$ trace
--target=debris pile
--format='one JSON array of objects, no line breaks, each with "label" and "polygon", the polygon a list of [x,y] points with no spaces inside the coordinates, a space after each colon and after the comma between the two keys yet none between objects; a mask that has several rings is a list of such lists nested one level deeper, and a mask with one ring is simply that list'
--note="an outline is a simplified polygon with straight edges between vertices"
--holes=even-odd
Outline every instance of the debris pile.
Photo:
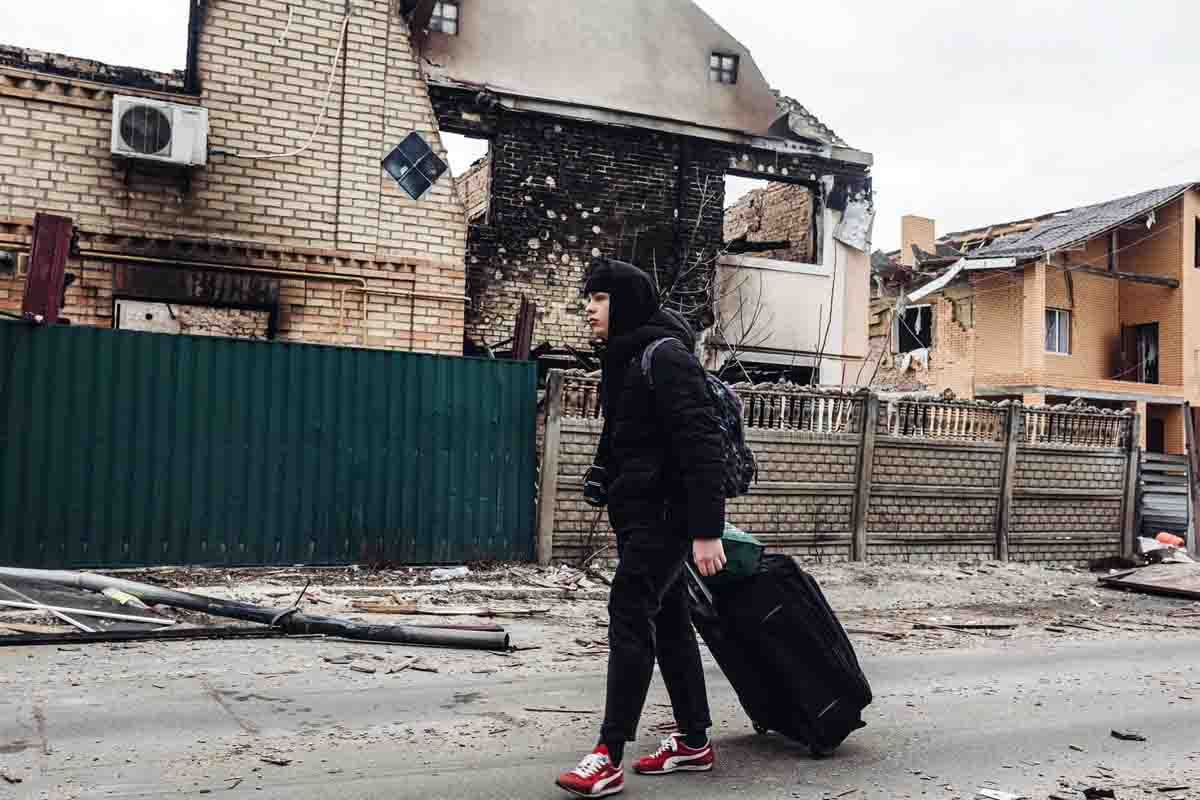
[{"label": "debris pile", "polygon": [[[0,600],[0,606],[52,614],[77,628],[85,635],[108,633],[78,619],[89,618],[124,624],[123,630],[112,631],[125,637],[137,632],[147,639],[176,623],[174,619],[153,614],[152,606],[180,609],[258,624],[287,635],[320,635],[365,641],[499,651],[509,649],[509,636],[502,628],[465,628],[446,626],[368,625],[345,619],[307,615],[299,607],[308,586],[303,589],[291,607],[281,609],[264,607],[188,593],[106,576],[72,572],[0,568],[0,595],[16,599]],[[62,642],[55,633],[39,633],[35,641],[22,641],[26,644]],[[146,608],[134,614],[126,607],[135,604]],[[0,643],[13,644],[13,637],[1,637]],[[143,626],[131,631],[129,625]]]}]

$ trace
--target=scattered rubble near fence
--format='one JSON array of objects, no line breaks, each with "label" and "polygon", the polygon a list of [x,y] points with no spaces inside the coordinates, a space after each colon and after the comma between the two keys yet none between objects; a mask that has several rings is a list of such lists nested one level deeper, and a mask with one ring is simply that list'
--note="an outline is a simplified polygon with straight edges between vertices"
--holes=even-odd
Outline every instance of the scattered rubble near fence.
[{"label": "scattered rubble near fence", "polygon": [[[978,401],[885,399],[865,391],[826,390],[783,384],[737,386],[746,408],[747,439],[759,461],[759,479],[749,495],[729,503],[730,520],[779,552],[835,560],[889,559],[912,560],[997,558],[1046,563],[1084,564],[1098,558],[1131,553],[1137,464],[1137,415],[1082,406],[1035,407]],[[580,373],[553,373],[549,384],[539,517],[540,561],[583,559],[612,543],[607,525],[581,499],[582,480],[600,431],[598,380]]]}]

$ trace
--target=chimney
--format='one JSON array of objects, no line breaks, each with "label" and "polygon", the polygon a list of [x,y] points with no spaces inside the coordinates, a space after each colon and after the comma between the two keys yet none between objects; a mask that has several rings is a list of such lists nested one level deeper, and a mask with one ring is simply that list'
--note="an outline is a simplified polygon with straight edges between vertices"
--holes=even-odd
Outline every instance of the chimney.
[{"label": "chimney", "polygon": [[923,251],[931,254],[936,252],[935,220],[913,215],[904,215],[901,220],[901,243],[900,260],[903,265],[913,268],[917,263],[911,246],[915,245]]}]

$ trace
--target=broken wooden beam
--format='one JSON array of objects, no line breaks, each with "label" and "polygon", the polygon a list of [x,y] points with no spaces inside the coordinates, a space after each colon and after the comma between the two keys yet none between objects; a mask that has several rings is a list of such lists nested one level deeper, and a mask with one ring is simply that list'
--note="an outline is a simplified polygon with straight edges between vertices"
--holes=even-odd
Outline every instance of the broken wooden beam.
[{"label": "broken wooden beam", "polygon": [[1121,280],[1157,285],[1169,288],[1179,288],[1181,282],[1177,279],[1154,275],[1114,271],[1094,267],[1080,266],[1071,266],[1069,270]]}]

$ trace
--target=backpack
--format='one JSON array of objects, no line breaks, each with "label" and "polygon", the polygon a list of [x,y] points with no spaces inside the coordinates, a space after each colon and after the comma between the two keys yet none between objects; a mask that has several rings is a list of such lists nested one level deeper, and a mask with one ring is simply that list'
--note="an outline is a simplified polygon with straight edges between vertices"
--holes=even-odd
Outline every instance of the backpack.
[{"label": "backpack", "polygon": [[[757,475],[756,460],[745,440],[743,418],[743,402],[729,385],[705,370],[707,392],[715,409],[721,433],[725,467],[723,484],[726,498],[733,498],[747,494]],[[654,387],[651,365],[654,353],[661,344],[673,341],[683,345],[679,339],[668,337],[651,342],[643,352],[641,359],[641,370],[652,391]]]}]

